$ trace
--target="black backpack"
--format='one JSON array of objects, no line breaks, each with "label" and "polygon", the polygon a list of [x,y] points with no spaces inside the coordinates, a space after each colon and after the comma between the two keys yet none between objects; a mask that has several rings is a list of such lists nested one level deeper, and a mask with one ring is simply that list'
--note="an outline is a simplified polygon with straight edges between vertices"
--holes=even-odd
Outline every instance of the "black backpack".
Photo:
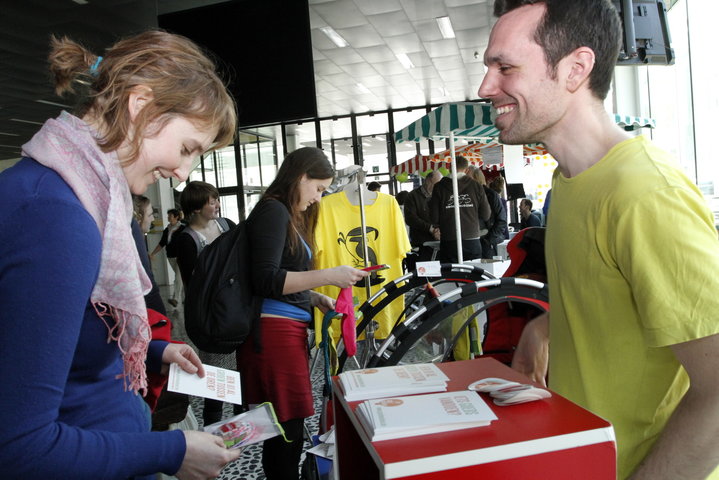
[{"label": "black backpack", "polygon": [[249,263],[249,251],[246,224],[245,220],[236,227],[222,234],[210,244],[202,249],[196,261],[192,275],[185,288],[186,294],[184,306],[186,331],[190,339],[200,350],[211,353],[231,353],[241,344],[254,329],[259,348],[259,320],[262,298],[254,295],[252,290]]}]

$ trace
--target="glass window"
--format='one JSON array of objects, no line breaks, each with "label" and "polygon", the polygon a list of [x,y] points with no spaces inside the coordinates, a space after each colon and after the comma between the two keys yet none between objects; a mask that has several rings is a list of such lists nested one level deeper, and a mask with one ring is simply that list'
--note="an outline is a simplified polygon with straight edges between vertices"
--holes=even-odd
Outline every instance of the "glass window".
[{"label": "glass window", "polygon": [[322,148],[325,152],[332,162],[334,167],[338,170],[354,164],[354,158],[352,152],[350,139],[352,134],[351,122],[349,117],[324,120],[320,122]]},{"label": "glass window", "polygon": [[[286,135],[287,151],[288,153],[303,147],[317,147],[316,140],[315,122],[312,121],[293,124],[286,124],[285,129]],[[281,151],[280,154],[282,156]]]},{"label": "glass window", "polygon": [[190,173],[188,178],[188,182],[191,181],[202,181],[203,179],[202,168],[202,162],[200,162]]},{"label": "glass window", "polygon": [[716,88],[719,78],[714,62],[708,61],[714,54],[712,43],[704,41],[713,35],[713,18],[719,14],[719,5],[715,2],[677,1],[667,13],[669,27],[676,60],[673,66],[654,66],[644,67],[651,115],[656,121],[656,128],[643,133],[651,136],[655,143],[675,157],[686,174],[697,183],[707,199],[719,226],[719,167],[713,156],[716,112],[719,107],[719,94]]},{"label": "glass window", "polygon": [[389,155],[387,149],[387,134],[365,136],[360,139],[362,146],[363,163],[367,181],[376,181],[382,183],[381,192],[390,194],[394,190],[389,187],[390,180],[389,169]]},{"label": "glass window", "polygon": [[226,187],[233,187],[238,185],[234,146],[230,146],[219,150],[214,153],[215,163],[217,169],[216,174],[217,184],[215,185],[219,188]]},{"label": "glass window", "polygon": [[236,223],[239,223],[240,217],[239,210],[238,199],[236,194],[229,194],[225,195],[220,195],[220,215],[229,219]]},{"label": "glass window", "polygon": [[267,135],[279,134],[281,130],[279,126],[274,126],[251,131],[247,130],[240,132],[240,140],[243,159],[243,192],[245,196],[245,217],[259,200],[264,191],[275,178],[277,170],[277,142],[275,138]]},{"label": "glass window", "polygon": [[388,134],[389,126],[387,113],[372,115],[362,115],[356,117],[357,131],[360,136],[359,141],[361,145],[362,162],[368,181],[377,181],[383,183],[383,187],[381,191],[385,193],[391,193],[388,184],[390,180],[389,170]]},{"label": "glass window", "polygon": [[270,185],[277,175],[278,164],[275,152],[275,143],[272,139],[260,137],[258,148],[261,160],[262,186],[265,188]]},{"label": "glass window", "polygon": [[262,183],[261,176],[260,159],[257,136],[242,132],[240,134],[240,146],[242,158],[243,184],[244,188],[251,187],[261,187]]},{"label": "glass window", "polygon": [[334,160],[334,165],[336,170],[340,170],[354,164],[353,142],[351,137],[346,138],[332,139],[332,152]]},{"label": "glass window", "polygon": [[[400,131],[423,116],[427,113],[425,108],[418,108],[410,111],[403,110],[393,112],[394,127],[396,132]],[[414,142],[404,142],[396,144],[397,160],[397,165],[414,157],[417,153],[417,144]],[[422,139],[419,144],[421,154],[426,155],[430,154],[429,141],[426,139]],[[443,144],[439,144],[435,146],[435,152],[445,149]]]}]

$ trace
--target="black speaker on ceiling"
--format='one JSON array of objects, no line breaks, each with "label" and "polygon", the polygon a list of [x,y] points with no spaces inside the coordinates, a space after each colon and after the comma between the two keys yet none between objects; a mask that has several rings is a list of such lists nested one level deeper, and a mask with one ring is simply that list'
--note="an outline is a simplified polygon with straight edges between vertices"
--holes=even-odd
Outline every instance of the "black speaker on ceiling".
[{"label": "black speaker on ceiling", "polygon": [[157,20],[160,28],[186,36],[214,53],[238,105],[240,126],[244,127],[317,117],[312,48],[309,17],[309,8],[307,0],[235,0],[203,7],[160,15]]}]

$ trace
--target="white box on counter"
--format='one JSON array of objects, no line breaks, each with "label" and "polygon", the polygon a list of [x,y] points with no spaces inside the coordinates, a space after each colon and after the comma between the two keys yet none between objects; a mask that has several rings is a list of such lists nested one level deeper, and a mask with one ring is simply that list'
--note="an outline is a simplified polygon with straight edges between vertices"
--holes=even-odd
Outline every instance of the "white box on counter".
[{"label": "white box on counter", "polygon": [[511,262],[510,260],[479,259],[470,260],[464,263],[476,265],[498,278],[502,276],[508,268]]}]

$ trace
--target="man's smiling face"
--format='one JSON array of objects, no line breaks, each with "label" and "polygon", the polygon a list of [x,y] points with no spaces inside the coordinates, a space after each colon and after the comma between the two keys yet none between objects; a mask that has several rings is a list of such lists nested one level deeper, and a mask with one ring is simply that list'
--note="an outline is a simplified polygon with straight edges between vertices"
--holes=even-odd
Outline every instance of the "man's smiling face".
[{"label": "man's smiling face", "polygon": [[518,8],[502,16],[494,26],[484,58],[488,69],[478,93],[481,97],[489,99],[496,110],[497,116],[495,122],[500,132],[499,141],[509,144],[520,144],[540,142],[546,137],[548,130],[561,119],[564,105],[562,88],[556,78],[552,78],[551,71],[547,64],[542,47],[536,43],[533,37],[537,27],[543,16],[546,8],[544,4],[534,4]]}]

